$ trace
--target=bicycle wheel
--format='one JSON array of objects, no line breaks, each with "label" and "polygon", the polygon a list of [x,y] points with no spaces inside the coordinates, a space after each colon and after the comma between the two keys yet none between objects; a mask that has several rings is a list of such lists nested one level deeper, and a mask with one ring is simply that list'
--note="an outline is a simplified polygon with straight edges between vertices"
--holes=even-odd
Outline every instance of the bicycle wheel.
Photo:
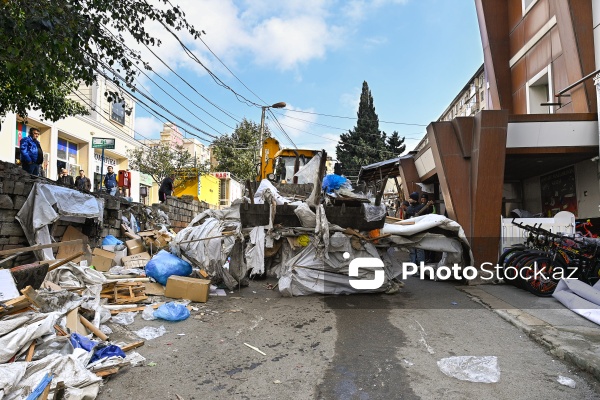
[{"label": "bicycle wheel", "polygon": [[534,259],[524,266],[525,288],[532,293],[541,297],[547,297],[551,296],[559,282],[561,277],[564,277],[567,270],[567,266],[561,259],[553,259],[547,256],[541,256]]},{"label": "bicycle wheel", "polygon": [[534,262],[535,259],[542,256],[548,256],[545,252],[538,250],[531,250],[515,258],[511,265],[515,268],[516,275],[513,284],[517,287],[526,290],[526,286],[527,284],[525,280],[526,278],[525,270],[526,266]]}]

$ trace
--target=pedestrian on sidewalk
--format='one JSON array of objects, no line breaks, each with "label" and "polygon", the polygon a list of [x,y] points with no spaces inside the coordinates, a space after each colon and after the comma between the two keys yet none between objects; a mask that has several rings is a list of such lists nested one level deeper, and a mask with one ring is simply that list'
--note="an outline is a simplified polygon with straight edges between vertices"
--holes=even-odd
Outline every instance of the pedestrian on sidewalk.
[{"label": "pedestrian on sidewalk", "polygon": [[38,139],[40,135],[40,131],[36,128],[32,127],[29,131],[29,136],[21,139],[20,146],[20,159],[22,168],[29,173],[36,176],[39,176],[40,170],[40,165],[43,164],[43,151],[40,143]]},{"label": "pedestrian on sidewalk", "polygon": [[75,181],[75,185],[77,189],[81,190],[90,191],[91,189],[91,182],[89,178],[85,176],[84,170],[80,170],[79,172],[79,176],[76,177]]},{"label": "pedestrian on sidewalk", "polygon": [[108,171],[104,178],[104,185],[108,193],[113,196],[116,194],[117,188],[117,179],[112,166],[108,166]]},{"label": "pedestrian on sidewalk", "polygon": [[170,174],[169,176],[164,179],[163,180],[159,189],[159,198],[160,202],[165,202],[167,196],[171,196],[173,192],[174,188],[174,186],[175,174]]},{"label": "pedestrian on sidewalk", "polygon": [[74,187],[74,181],[72,176],[68,174],[68,172],[66,168],[62,168],[61,173],[58,178],[57,181],[59,183],[70,188]]}]

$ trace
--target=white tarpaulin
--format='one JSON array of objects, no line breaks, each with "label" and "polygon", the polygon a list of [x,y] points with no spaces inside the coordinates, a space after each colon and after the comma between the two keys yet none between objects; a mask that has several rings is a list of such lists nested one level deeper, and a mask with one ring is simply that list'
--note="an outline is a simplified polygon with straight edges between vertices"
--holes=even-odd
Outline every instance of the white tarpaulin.
[{"label": "white tarpaulin", "polygon": [[28,362],[18,362],[0,365],[0,400],[18,400],[25,399],[42,380],[47,373],[54,374],[51,386],[52,391],[58,382],[63,382],[65,386],[65,398],[71,400],[92,400],[97,397],[100,385],[101,378],[89,371],[72,355],[52,354],[38,361]]},{"label": "white tarpaulin", "polygon": [[[53,312],[46,314],[30,314],[27,322],[21,324],[22,321],[20,317],[0,321],[0,332],[5,332],[9,329],[12,329],[0,337],[0,363],[6,363],[25,346],[30,344],[34,340],[46,335],[55,334],[54,326],[61,315],[60,313]],[[14,329],[16,323],[18,328]]]},{"label": "white tarpaulin", "polygon": [[265,226],[258,226],[253,228],[250,234],[250,242],[245,253],[247,264],[252,270],[250,275],[259,275],[264,273],[265,236]]},{"label": "white tarpaulin", "polygon": [[70,262],[49,272],[46,277],[46,280],[56,284],[64,288],[78,288],[93,285],[102,284],[106,282],[106,277],[99,271],[87,267],[83,267],[78,264]]},{"label": "white tarpaulin", "polygon": [[578,280],[570,279],[561,279],[552,296],[562,303],[565,307],[595,323],[600,325],[600,280],[593,287],[587,284]]},{"label": "white tarpaulin", "polygon": [[[413,247],[433,251],[446,253],[445,261],[446,265],[456,263],[460,265],[473,265],[474,261],[472,252],[470,246],[463,229],[458,223],[441,215],[433,214],[423,215],[409,220],[414,221],[414,225],[409,225],[385,224],[381,231],[382,234],[389,233],[393,235],[388,239],[396,244],[406,247]],[[436,234],[429,231],[433,229],[436,229]],[[446,234],[440,233],[440,230],[448,232]]]},{"label": "white tarpaulin", "polygon": [[[48,244],[52,241],[48,226],[62,218],[68,219],[79,218],[82,222],[87,218],[103,219],[104,199],[95,197],[72,189],[48,184],[36,183],[16,217],[20,223],[28,240],[31,245]],[[52,249],[48,248],[39,251],[37,255],[40,260],[54,260]]]}]

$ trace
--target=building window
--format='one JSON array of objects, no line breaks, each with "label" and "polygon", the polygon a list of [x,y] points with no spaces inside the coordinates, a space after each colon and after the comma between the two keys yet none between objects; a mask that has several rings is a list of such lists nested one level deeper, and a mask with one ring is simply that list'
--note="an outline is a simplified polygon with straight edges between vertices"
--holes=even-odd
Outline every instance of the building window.
[{"label": "building window", "polygon": [[542,70],[527,83],[527,114],[548,114],[554,111],[552,106],[540,105],[543,103],[547,103],[551,101],[550,97],[552,92],[551,68],[549,66]]},{"label": "building window", "polygon": [[58,141],[57,152],[57,167],[59,172],[63,168],[67,169],[70,175],[77,176],[80,166],[78,163],[78,144],[59,137]]},{"label": "building window", "polygon": [[125,123],[125,104],[126,103],[122,102],[117,103],[113,102],[111,108],[111,120],[112,120],[122,125],[126,124]]},{"label": "building window", "polygon": [[522,14],[525,15],[534,5],[538,0],[522,0]]}]

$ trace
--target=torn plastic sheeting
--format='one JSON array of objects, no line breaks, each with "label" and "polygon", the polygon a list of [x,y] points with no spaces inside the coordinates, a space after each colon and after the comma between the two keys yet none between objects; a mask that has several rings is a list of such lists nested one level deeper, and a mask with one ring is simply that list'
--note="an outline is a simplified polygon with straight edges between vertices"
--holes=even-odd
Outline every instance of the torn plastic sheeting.
[{"label": "torn plastic sheeting", "polygon": [[[373,257],[380,258],[376,248],[371,243],[364,243],[365,250],[357,250],[351,249],[349,258],[343,258],[343,251],[329,251],[329,259],[320,259],[317,255],[316,248],[312,245],[307,246],[295,256],[287,261],[284,266],[284,270],[286,271],[292,268],[299,267],[321,270],[347,275],[349,262],[353,259],[364,257]],[[367,273],[367,269],[360,269],[358,273]]]},{"label": "torn plastic sheeting", "polygon": [[298,170],[294,176],[298,178],[298,184],[313,183],[317,181],[320,167],[321,158],[320,153],[310,159],[308,163],[307,163]]},{"label": "torn plastic sheeting", "polygon": [[106,281],[105,276],[100,272],[88,267],[83,267],[78,264],[70,262],[49,272],[46,277],[46,280],[50,281],[64,288],[78,288],[91,285],[102,284]]},{"label": "torn plastic sheeting", "polygon": [[552,296],[569,309],[574,312],[599,325],[600,325],[600,280],[593,287],[583,282],[576,280],[568,279],[570,280],[561,279]]},{"label": "torn plastic sheeting", "polygon": [[[34,352],[32,359],[34,361],[42,359],[52,354],[69,355],[73,353],[74,349],[70,341],[70,338],[66,336],[56,336],[43,343],[37,343],[35,347]],[[27,353],[23,353],[19,360],[24,361]]]},{"label": "torn plastic sheeting", "polygon": [[295,215],[297,216],[302,226],[306,228],[316,228],[316,215],[310,208],[307,204],[303,202],[297,206],[294,210]]},{"label": "torn plastic sheeting", "polygon": [[254,194],[254,204],[264,204],[263,194],[264,194],[266,190],[270,190],[271,193],[275,199],[277,205],[282,205],[290,202],[290,200],[280,195],[276,187],[267,179],[263,179],[256,190]]},{"label": "torn plastic sheeting", "polygon": [[[470,245],[462,227],[456,222],[441,215],[433,214],[417,217],[410,220],[416,223],[413,225],[407,225],[385,224],[381,231],[382,234],[389,233],[393,235],[404,237],[412,236],[421,233],[428,233],[427,231],[433,228],[437,228],[448,231],[448,235],[458,240],[464,248],[463,253],[464,261],[466,265],[473,265],[474,260]],[[389,240],[394,241],[398,239],[393,236]],[[414,241],[414,237],[409,239]]]},{"label": "torn plastic sheeting", "polygon": [[499,381],[500,377],[500,371],[498,367],[498,361],[496,356],[486,356],[482,357],[472,356],[458,356],[445,358],[438,361],[437,364],[441,371],[446,375],[461,380],[479,383],[495,383]]},{"label": "torn plastic sheeting", "polygon": [[[52,240],[48,226],[63,217],[97,218],[101,222],[103,217],[104,199],[95,197],[72,189],[48,184],[36,183],[16,217],[21,225],[30,245],[50,244]],[[41,260],[55,260],[52,248],[36,251],[36,256]],[[55,205],[57,210],[53,210]]]},{"label": "torn plastic sheeting", "polygon": [[[15,355],[26,345],[32,341],[45,335],[54,334],[54,326],[61,315],[54,312],[46,314],[36,314],[31,316],[32,320],[16,329],[0,337],[0,363],[7,362]],[[4,322],[0,321],[0,325]]]},{"label": "torn plastic sheeting", "polygon": [[145,339],[146,340],[151,340],[159,337],[164,335],[167,332],[164,326],[161,325],[161,326],[157,328],[155,327],[147,326],[139,330],[132,332],[134,333],[141,338]]},{"label": "torn plastic sheeting", "polygon": [[130,351],[127,355],[125,359],[125,361],[129,362],[131,366],[135,367],[136,366],[141,366],[146,360],[146,358],[142,356],[142,355],[135,351]]},{"label": "torn plastic sheeting", "polygon": [[134,312],[121,312],[113,316],[112,317],[112,322],[122,325],[129,325],[133,323],[135,318],[135,316],[139,313],[136,311]]},{"label": "torn plastic sheeting", "polygon": [[381,204],[378,206],[370,204],[364,203],[362,205],[364,215],[367,222],[377,221],[381,221],[387,214],[387,209],[385,205]]},{"label": "torn plastic sheeting", "polygon": [[58,312],[62,314],[65,314],[73,309],[78,307],[83,303],[84,299],[76,293],[65,290],[59,291],[50,291],[41,289],[37,291],[36,304],[39,306],[40,312],[44,313],[51,312]]},{"label": "torn plastic sheeting", "polygon": [[250,245],[246,250],[245,254],[247,263],[251,271],[251,276],[264,273],[265,235],[265,226],[258,226],[253,228],[250,234]]},{"label": "torn plastic sheeting", "polygon": [[[308,295],[316,293],[319,294],[330,294],[339,295],[343,294],[366,293],[385,292],[389,286],[386,281],[380,288],[371,290],[360,289],[356,289],[351,286],[349,282],[350,278],[348,275],[329,272],[300,267],[296,267],[283,274],[279,280],[278,288],[281,294],[285,297]],[[360,276],[351,279],[360,279]],[[370,271],[371,275],[374,272]]]},{"label": "torn plastic sheeting", "polygon": [[65,356],[58,354],[52,354],[38,361],[28,362],[18,362],[0,365],[0,400],[19,400],[25,398],[37,385],[48,372],[54,375],[51,385],[51,392],[59,381],[65,384],[65,398],[72,400],[90,400],[95,398],[98,394],[101,378],[89,371],[75,358],[71,355]]}]

